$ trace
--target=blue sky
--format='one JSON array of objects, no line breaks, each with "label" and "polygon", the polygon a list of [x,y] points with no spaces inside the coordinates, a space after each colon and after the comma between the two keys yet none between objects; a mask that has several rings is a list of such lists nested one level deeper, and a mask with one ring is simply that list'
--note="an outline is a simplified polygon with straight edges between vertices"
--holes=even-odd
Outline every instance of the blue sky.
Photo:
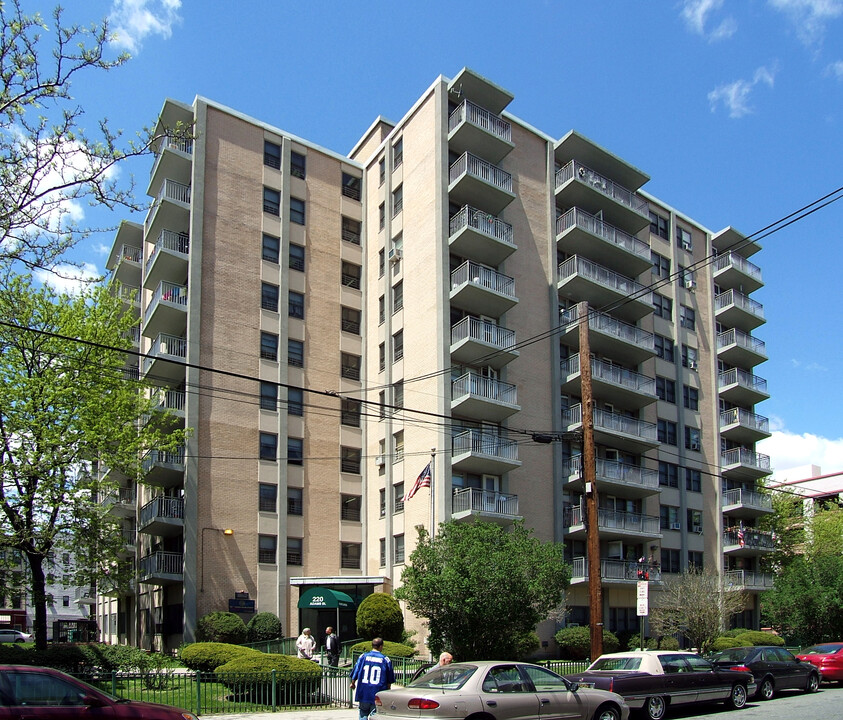
[{"label": "blue sky", "polygon": [[[153,122],[166,96],[190,103],[197,93],[345,154],[379,114],[397,121],[438,75],[452,76],[467,65],[515,94],[508,111],[556,138],[574,128],[652,176],[644,189],[715,231],[730,225],[748,235],[843,185],[843,0],[681,0],[672,2],[556,1],[349,2],[262,0],[235,3],[218,0],[90,0],[69,2],[68,18],[84,22],[109,17],[132,61],[122,69],[72,88],[93,122],[103,116],[128,133]],[[762,241],[763,251],[753,258],[762,268],[766,286],[753,296],[764,304],[767,323],[755,332],[766,343],[770,360],[755,370],[768,381],[772,398],[756,407],[775,427],[774,438],[759,445],[778,471],[813,463],[827,472],[843,470],[843,415],[836,406],[841,400],[840,268],[843,257],[843,200]],[[101,273],[112,235],[99,235],[78,248],[76,256]],[[121,172],[134,174],[143,186],[150,165],[146,162]],[[26,0],[25,7],[48,13],[52,5]],[[117,218],[101,219],[88,210],[92,223],[115,223]]]}]

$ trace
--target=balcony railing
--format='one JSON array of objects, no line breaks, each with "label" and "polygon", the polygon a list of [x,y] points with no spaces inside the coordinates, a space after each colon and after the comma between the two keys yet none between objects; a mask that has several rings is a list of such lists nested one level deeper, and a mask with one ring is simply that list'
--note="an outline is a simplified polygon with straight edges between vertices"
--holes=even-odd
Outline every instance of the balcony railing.
[{"label": "balcony railing", "polygon": [[[656,424],[595,408],[593,412],[593,422],[596,429],[638,437],[647,442],[657,443],[657,428]],[[582,406],[578,404],[562,412],[563,426],[582,424]]]},{"label": "balcony railing", "polygon": [[[607,480],[654,490],[658,490],[658,470],[644,468],[640,466],[597,458],[596,463],[596,477],[600,480]],[[582,455],[576,455],[563,462],[562,475],[568,477],[582,477]]]},{"label": "balcony railing", "polygon": [[513,232],[512,226],[489,213],[478,210],[473,207],[466,205],[450,218],[449,233],[451,237],[466,227],[470,227],[488,236],[514,247]]},{"label": "balcony railing", "polygon": [[732,267],[746,275],[751,277],[759,282],[762,282],[762,273],[760,268],[745,258],[735,253],[730,252],[723,255],[718,256],[714,263],[714,271],[717,272]]},{"label": "balcony railing", "polygon": [[135,286],[128,285],[118,282],[116,286],[116,296],[126,303],[139,304],[140,298],[140,288]]},{"label": "balcony railing", "polygon": [[[591,358],[591,366],[592,378],[600,380],[635,392],[656,396],[655,379],[627,369],[601,359]],[[561,361],[561,371],[563,376],[576,374],[580,372],[580,355],[573,355]]]},{"label": "balcony railing", "polygon": [[502,350],[511,349],[516,343],[516,336],[514,331],[478,318],[467,316],[451,327],[451,345],[455,344],[467,339],[485,343]]},{"label": "balcony railing", "polygon": [[652,304],[652,291],[648,290],[642,285],[632,279],[610,270],[585,258],[576,255],[569,258],[558,265],[558,277],[560,281],[567,280],[575,275],[579,275],[625,296],[632,296],[639,302]]},{"label": "balcony railing", "polygon": [[183,573],[184,556],[180,553],[158,551],[144,557],[139,561],[139,576],[179,575]]},{"label": "balcony railing", "polygon": [[456,268],[451,274],[451,289],[454,290],[469,282],[508,297],[515,297],[515,279],[487,267],[471,261],[466,261]]},{"label": "balcony railing", "polygon": [[743,448],[734,448],[721,453],[721,463],[723,466],[740,465],[744,465],[757,468],[760,470],[769,472],[771,470],[770,457],[761,453]]},{"label": "balcony railing", "polygon": [[100,504],[108,506],[118,503],[121,504],[134,505],[136,497],[136,492],[134,487],[119,487],[108,492],[100,498]]},{"label": "balcony railing", "polygon": [[482,376],[474,372],[470,372],[452,381],[452,399],[457,399],[469,394],[486,399],[509,404],[517,404],[517,390],[516,386],[496,379]]},{"label": "balcony railing", "polygon": [[154,498],[141,508],[139,515],[139,525],[143,526],[149,523],[156,518],[183,520],[184,516],[184,502],[183,498],[166,497],[160,496]]},{"label": "balcony railing", "polygon": [[140,263],[142,259],[142,249],[138,247],[124,244],[121,249],[119,256],[119,261],[127,260],[136,263]]},{"label": "balcony railing", "polygon": [[[637,581],[642,580],[661,581],[661,567],[655,562],[638,562],[634,560],[627,561],[618,559],[600,559],[600,576],[603,581]],[[572,562],[572,579],[588,579],[588,560],[584,557],[573,557]]]},{"label": "balcony railing", "polygon": [[776,541],[771,532],[762,531],[746,528],[732,527],[725,530],[723,536],[723,543],[724,547],[731,546],[736,546],[757,549],[771,550],[775,549]]},{"label": "balcony railing", "polygon": [[163,249],[186,256],[189,254],[189,233],[171,231],[173,230],[163,229],[160,233],[150,254],[145,266],[145,272],[148,273],[159,251]]},{"label": "balcony railing", "polygon": [[166,149],[173,149],[189,155],[193,154],[193,143],[192,139],[172,138],[168,136],[164,136],[160,141],[155,151],[155,159],[150,174],[154,173],[155,166]]},{"label": "balcony railing", "polygon": [[761,493],[740,488],[734,488],[723,492],[722,501],[722,506],[741,505],[764,509],[772,511],[772,500],[770,496]]},{"label": "balcony railing", "polygon": [[[592,310],[590,310],[588,316],[589,329],[613,336],[622,341],[630,343],[653,352],[655,351],[655,342],[653,333],[617,319],[609,315]],[[560,325],[565,326],[575,323],[579,320],[579,307],[575,305],[560,314]]]},{"label": "balcony railing", "polygon": [[143,473],[147,473],[154,465],[184,465],[185,461],[185,448],[180,448],[174,451],[168,451],[153,449],[148,451],[145,455],[142,461],[142,469]]},{"label": "balcony railing", "polygon": [[770,573],[742,570],[731,570],[725,572],[725,580],[727,588],[731,587],[744,588],[742,587],[763,588],[770,588],[774,587],[774,575]]},{"label": "balcony railing", "polygon": [[723,412],[722,411],[720,417],[720,429],[733,425],[738,425],[756,430],[763,433],[769,433],[769,422],[768,418],[751,412],[742,408],[733,408]]},{"label": "balcony railing", "polygon": [[512,193],[512,178],[511,174],[492,164],[466,151],[449,168],[449,182],[454,183],[464,175],[469,175],[508,193]]},{"label": "balcony railing", "polygon": [[518,496],[494,491],[483,490],[478,488],[461,488],[454,491],[452,499],[452,514],[470,511],[491,513],[510,516],[517,516],[519,512]]},{"label": "balcony railing", "polygon": [[457,455],[467,453],[486,455],[516,462],[518,461],[518,446],[516,442],[494,434],[472,429],[456,435],[452,438],[452,454]]},{"label": "balcony railing", "polygon": [[511,124],[478,105],[466,100],[449,115],[449,132],[458,126],[461,122],[466,121],[507,142],[511,142]]},{"label": "balcony railing", "polygon": [[[648,534],[660,534],[660,518],[639,513],[626,512],[600,508],[598,512],[598,530],[620,530]],[[563,524],[567,527],[579,526],[584,524],[582,506],[574,505],[563,509]]]},{"label": "balcony railing", "polygon": [[576,226],[584,230],[624,249],[633,254],[649,260],[651,256],[651,250],[649,244],[640,240],[632,235],[621,230],[578,208],[572,208],[556,219],[556,234],[558,235]]},{"label": "balcony railing", "polygon": [[182,358],[186,358],[186,339],[162,333],[157,336],[150,348],[147,358],[145,358],[145,363],[158,356],[164,354]]},{"label": "balcony railing", "polygon": [[737,368],[733,368],[718,375],[718,387],[722,388],[734,385],[738,385],[762,393],[767,394],[767,381],[764,379],[745,370]]},{"label": "balcony railing", "polygon": [[580,163],[573,160],[556,172],[555,185],[557,189],[575,177],[580,181],[624,205],[643,215],[648,215],[648,202],[633,192]]},{"label": "balcony railing", "polygon": [[154,409],[177,411],[185,411],[185,405],[186,395],[184,391],[162,388],[157,388],[152,391],[150,398]]},{"label": "balcony railing", "polygon": [[718,335],[717,340],[717,344],[718,350],[732,345],[737,345],[753,353],[766,357],[766,347],[764,342],[747,333],[736,328],[732,328]]},{"label": "balcony railing", "polygon": [[721,310],[731,305],[733,305],[761,319],[764,319],[764,310],[762,304],[733,289],[731,289],[715,297],[715,312]]}]

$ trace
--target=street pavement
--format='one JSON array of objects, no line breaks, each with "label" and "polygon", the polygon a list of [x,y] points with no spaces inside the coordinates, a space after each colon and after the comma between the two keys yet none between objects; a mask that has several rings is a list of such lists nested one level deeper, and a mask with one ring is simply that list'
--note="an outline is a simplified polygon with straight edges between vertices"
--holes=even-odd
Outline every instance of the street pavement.
[{"label": "street pavement", "polygon": [[340,709],[302,710],[269,712],[203,715],[210,720],[357,720],[358,716],[357,707]]}]

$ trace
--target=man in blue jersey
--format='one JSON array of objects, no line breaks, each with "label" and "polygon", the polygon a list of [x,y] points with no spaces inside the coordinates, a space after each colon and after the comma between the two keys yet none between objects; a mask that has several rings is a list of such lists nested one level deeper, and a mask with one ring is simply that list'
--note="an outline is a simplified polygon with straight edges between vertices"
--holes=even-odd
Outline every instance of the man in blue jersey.
[{"label": "man in blue jersey", "polygon": [[375,711],[375,696],[377,692],[388,689],[395,680],[394,670],[390,659],[382,654],[383,638],[374,638],[372,642],[372,650],[361,655],[357,661],[351,675],[350,687],[353,691],[357,687],[355,698],[359,705],[359,717],[363,720]]}]

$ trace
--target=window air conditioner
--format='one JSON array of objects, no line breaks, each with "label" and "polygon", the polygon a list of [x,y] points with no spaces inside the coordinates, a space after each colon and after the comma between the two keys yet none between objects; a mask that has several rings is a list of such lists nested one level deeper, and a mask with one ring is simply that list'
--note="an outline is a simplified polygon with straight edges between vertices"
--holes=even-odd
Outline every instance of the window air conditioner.
[{"label": "window air conditioner", "polygon": [[681,524],[682,523],[676,522],[670,524],[670,529],[673,530],[681,530]]},{"label": "window air conditioner", "polygon": [[699,443],[695,442],[691,442],[689,446],[690,451],[691,450],[696,450],[696,451],[700,450],[700,446]]},{"label": "window air conditioner", "polygon": [[698,362],[694,360],[689,360],[687,364],[688,368],[691,370],[698,370]]},{"label": "window air conditioner", "polygon": [[376,465],[380,466],[385,465],[385,456],[381,454],[376,456],[375,461]]},{"label": "window air conditioner", "polygon": [[700,525],[693,525],[692,528],[693,532],[698,533],[702,533],[702,526]]},{"label": "window air conditioner", "polygon": [[692,251],[692,246],[691,242],[687,240],[683,240],[682,243],[682,248],[687,251]]},{"label": "window air conditioner", "polygon": [[684,287],[688,290],[693,292],[696,288],[696,284],[695,280],[690,278],[686,278],[684,281]]},{"label": "window air conditioner", "polygon": [[397,248],[394,248],[389,251],[388,258],[390,262],[394,263],[399,262],[402,256],[401,250]]}]

